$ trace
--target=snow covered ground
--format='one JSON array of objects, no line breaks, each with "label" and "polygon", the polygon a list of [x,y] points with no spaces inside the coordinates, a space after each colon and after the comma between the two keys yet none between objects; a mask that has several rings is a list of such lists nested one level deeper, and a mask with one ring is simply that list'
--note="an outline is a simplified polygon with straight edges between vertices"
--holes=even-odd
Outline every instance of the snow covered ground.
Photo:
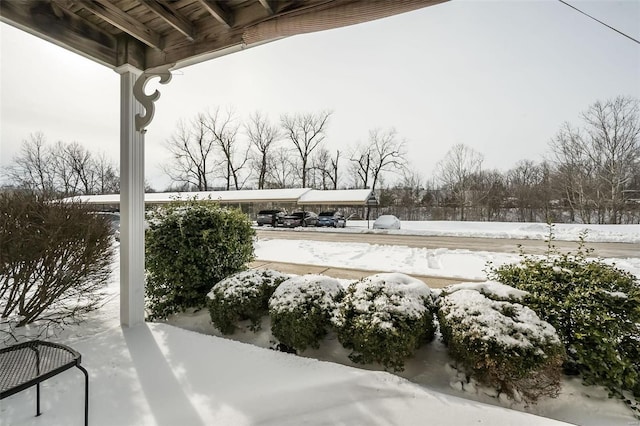
[{"label": "snow covered ground", "polygon": [[[258,240],[255,245],[257,259],[264,260],[359,269],[457,278],[472,280],[481,280],[486,278],[485,270],[489,262],[496,266],[519,261],[518,255],[485,251],[453,250],[444,248],[430,249],[356,243],[342,243],[302,240],[287,240],[274,238]],[[529,239],[544,240],[548,235],[548,225],[539,223],[471,222],[448,222],[442,221],[402,222],[402,230],[377,230],[367,229],[367,221],[349,221],[347,228],[335,230],[331,232],[407,234],[415,235]],[[587,229],[587,242],[622,242],[637,246],[637,257],[621,259],[606,259],[609,263],[640,276],[640,225],[580,225],[556,224],[554,233],[557,240],[578,241],[581,233]],[[324,229],[301,228],[301,232],[324,232]],[[267,227],[260,230],[265,231],[272,229]],[[279,232],[275,228],[274,237]]]},{"label": "snow covered ground", "polygon": [[[269,350],[268,318],[259,334],[241,330],[229,339],[220,337],[210,324],[206,312],[181,315],[173,320],[180,328],[166,324],[150,323],[131,329],[122,329],[119,324],[118,285],[118,266],[116,262],[107,304],[85,323],[67,329],[55,340],[78,349],[91,378],[89,423],[93,425],[361,425],[458,425],[477,424],[500,425],[544,425],[561,424],[554,419],[576,424],[627,426],[640,424],[621,402],[607,398],[604,389],[582,386],[577,379],[565,379],[560,396],[528,407],[514,401],[502,400],[464,387],[465,380],[451,365],[443,345],[437,341],[421,348],[400,376],[380,371],[376,366],[354,367],[333,335],[328,337],[319,350],[310,350],[299,356]],[[279,240],[256,241],[256,257],[288,262],[315,259],[331,266],[360,267],[364,269],[482,278],[485,260],[491,260],[498,264],[517,260],[514,256],[498,253],[475,253],[458,250],[418,250],[410,248]],[[1,425],[63,425],[82,424],[82,374],[74,369],[43,382],[41,398],[43,416],[35,417],[35,390],[24,391],[0,402]],[[490,236],[522,234],[517,238],[535,238],[546,235],[544,224],[483,225],[442,222],[428,222],[432,228],[413,232],[478,232]],[[640,224],[598,230],[597,241],[640,242]],[[637,258],[614,259],[618,265],[640,276],[640,250]],[[409,222],[403,222],[403,232],[410,232]]]}]

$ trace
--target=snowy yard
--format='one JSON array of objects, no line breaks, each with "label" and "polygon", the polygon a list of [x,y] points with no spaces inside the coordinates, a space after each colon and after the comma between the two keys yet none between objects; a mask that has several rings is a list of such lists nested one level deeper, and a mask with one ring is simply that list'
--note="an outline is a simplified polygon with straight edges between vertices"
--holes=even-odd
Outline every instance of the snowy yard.
[{"label": "snowy yard", "polygon": [[[207,312],[179,316],[171,321],[183,328],[153,322],[133,329],[122,329],[119,324],[118,287],[118,266],[116,262],[107,304],[82,325],[69,328],[55,340],[79,350],[90,375],[90,425],[337,425],[414,425],[426,423],[440,425],[486,424],[495,425],[552,425],[559,421],[587,425],[636,425],[640,423],[621,402],[609,399],[603,389],[582,386],[578,379],[565,379],[559,398],[543,400],[531,406],[494,397],[469,386],[451,365],[444,346],[437,340],[422,347],[400,375],[382,372],[375,366],[355,367],[334,336],[328,336],[318,350],[308,350],[297,356],[265,349],[271,345],[267,317],[262,332],[239,331],[229,339],[215,336],[220,334],[210,324]],[[319,263],[324,265],[459,277],[463,279],[482,278],[486,260],[498,264],[516,261],[518,257],[508,254],[439,249],[432,250],[358,244],[326,244],[304,241],[270,240],[256,242],[256,258],[287,262]],[[35,390],[28,390],[1,401],[0,410],[3,425],[65,425],[82,424],[82,374],[74,368],[43,383],[41,398],[43,416],[35,417]],[[543,238],[546,232],[543,224],[475,224],[466,225],[456,222],[431,223],[431,230],[417,230],[413,232],[439,232],[444,235],[480,233],[487,238],[518,234],[518,238]],[[591,241],[618,241],[640,244],[640,225],[592,227]],[[640,246],[638,257],[612,260],[620,267],[640,277]],[[558,239],[575,239],[580,227],[573,225],[569,229],[557,232]],[[412,232],[407,221],[403,222],[403,233]]]}]

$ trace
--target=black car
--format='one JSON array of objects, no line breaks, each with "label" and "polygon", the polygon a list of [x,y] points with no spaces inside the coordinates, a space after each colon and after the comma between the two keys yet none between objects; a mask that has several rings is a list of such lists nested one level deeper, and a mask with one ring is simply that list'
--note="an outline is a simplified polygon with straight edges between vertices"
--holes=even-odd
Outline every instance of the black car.
[{"label": "black car", "polygon": [[282,220],[286,214],[286,211],[281,209],[272,209],[268,210],[262,210],[258,212],[256,220],[258,226],[262,226],[266,224],[275,227],[279,224],[282,224]]},{"label": "black car", "polygon": [[343,214],[337,211],[325,211],[320,213],[319,212],[317,224],[316,222],[316,226],[320,227],[324,227],[324,226],[337,228],[338,227],[346,228],[346,220]]},{"label": "black car", "polygon": [[284,216],[283,221],[283,226],[288,227],[296,227],[300,226],[304,227],[309,226],[315,226],[317,223],[318,217],[315,213],[307,211],[299,211],[293,213],[289,215]]}]

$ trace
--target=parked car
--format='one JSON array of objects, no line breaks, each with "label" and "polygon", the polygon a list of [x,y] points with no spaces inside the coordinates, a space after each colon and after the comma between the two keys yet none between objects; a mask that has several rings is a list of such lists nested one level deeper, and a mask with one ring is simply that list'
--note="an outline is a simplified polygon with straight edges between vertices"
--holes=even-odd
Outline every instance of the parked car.
[{"label": "parked car", "polygon": [[300,211],[294,212],[292,214],[284,216],[283,221],[283,226],[288,227],[293,227],[304,226],[302,227],[310,226],[314,226],[317,224],[318,218],[317,214],[309,211]]},{"label": "parked car", "polygon": [[340,227],[344,228],[346,225],[346,220],[343,214],[337,211],[325,211],[319,213],[317,222],[315,226],[322,227],[326,226],[335,228]]},{"label": "parked car", "polygon": [[281,226],[284,216],[286,215],[286,211],[282,209],[272,209],[268,210],[262,210],[258,212],[256,220],[258,226],[262,226],[266,224],[275,227],[280,224]]},{"label": "parked car", "polygon": [[399,230],[401,227],[400,220],[396,216],[392,215],[382,215],[375,220],[373,225],[373,229],[392,229]]}]

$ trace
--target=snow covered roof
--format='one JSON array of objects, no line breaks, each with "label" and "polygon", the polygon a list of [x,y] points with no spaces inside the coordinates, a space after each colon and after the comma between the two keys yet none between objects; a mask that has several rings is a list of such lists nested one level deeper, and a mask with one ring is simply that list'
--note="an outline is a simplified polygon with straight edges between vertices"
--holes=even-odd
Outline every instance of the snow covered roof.
[{"label": "snow covered roof", "polygon": [[145,194],[145,202],[154,203],[164,203],[179,200],[188,200],[192,199],[205,200],[214,200],[223,203],[272,202],[294,202],[302,195],[311,190],[307,188],[290,188],[288,189],[241,190],[221,191],[212,191],[172,193],[151,193]]},{"label": "snow covered roof", "polygon": [[370,189],[352,189],[350,190],[310,190],[302,195],[296,203],[300,205],[325,204],[352,205],[365,205],[367,200],[371,194],[372,190]]},{"label": "snow covered roof", "polygon": [[[319,204],[358,205],[364,205],[371,192],[371,189],[357,190],[317,190],[306,188],[290,188],[284,189],[244,190],[220,191],[184,192],[145,193],[145,203],[158,204],[181,200],[213,200],[222,203],[243,203],[266,202],[293,203],[308,205]],[[120,201],[120,194],[112,194],[108,195],[89,195],[66,198],[65,202],[73,200],[91,204],[105,204],[118,205]]]}]

